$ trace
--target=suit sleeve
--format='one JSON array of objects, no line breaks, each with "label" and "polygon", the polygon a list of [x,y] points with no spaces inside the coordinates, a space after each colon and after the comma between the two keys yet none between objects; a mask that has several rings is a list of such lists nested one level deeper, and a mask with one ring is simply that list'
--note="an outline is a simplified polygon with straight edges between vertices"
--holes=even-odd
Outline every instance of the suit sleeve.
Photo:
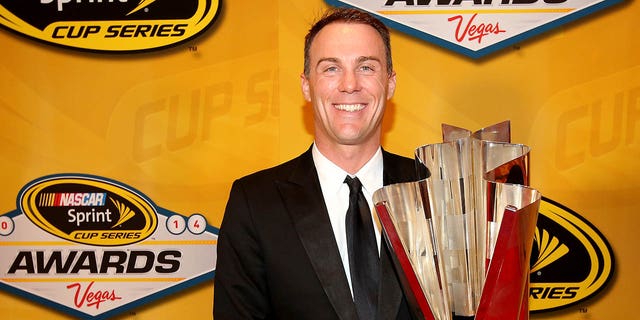
[{"label": "suit sleeve", "polygon": [[219,234],[217,249],[217,263],[214,281],[214,308],[213,312],[215,320],[238,319],[264,319],[269,317],[270,307],[265,274],[265,268],[258,233],[252,217],[252,208],[248,201],[245,189],[240,181],[235,181],[232,186]]}]

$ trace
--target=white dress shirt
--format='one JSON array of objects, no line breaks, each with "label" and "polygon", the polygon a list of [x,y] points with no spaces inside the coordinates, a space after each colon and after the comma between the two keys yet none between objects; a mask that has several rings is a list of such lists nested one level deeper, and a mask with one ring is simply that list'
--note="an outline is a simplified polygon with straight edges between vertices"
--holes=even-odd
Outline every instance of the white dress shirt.
[{"label": "white dress shirt", "polygon": [[[345,220],[349,202],[349,188],[344,181],[348,173],[323,156],[314,143],[312,150],[312,155],[332,227],[343,265],[353,295],[350,274],[348,255]],[[374,221],[374,227],[376,238],[378,245],[378,253],[380,250],[380,227],[377,216],[374,212],[373,207],[372,194],[383,186],[383,160],[381,148],[379,148],[374,155],[355,175],[362,182],[362,191],[367,201],[372,213],[372,221]]]}]

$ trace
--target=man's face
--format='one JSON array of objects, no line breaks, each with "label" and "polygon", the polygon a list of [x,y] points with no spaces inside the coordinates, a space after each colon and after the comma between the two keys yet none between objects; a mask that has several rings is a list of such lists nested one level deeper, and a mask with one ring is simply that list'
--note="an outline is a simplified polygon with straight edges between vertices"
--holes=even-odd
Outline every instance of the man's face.
[{"label": "man's face", "polygon": [[305,99],[313,104],[314,112],[315,138],[317,143],[348,145],[361,145],[369,143],[379,144],[382,118],[387,100],[391,98],[395,89],[395,74],[389,74],[386,67],[385,47],[381,37],[375,29],[365,24],[336,22],[325,26],[315,37],[309,49],[309,60],[310,64],[308,76],[302,75],[302,89]]}]

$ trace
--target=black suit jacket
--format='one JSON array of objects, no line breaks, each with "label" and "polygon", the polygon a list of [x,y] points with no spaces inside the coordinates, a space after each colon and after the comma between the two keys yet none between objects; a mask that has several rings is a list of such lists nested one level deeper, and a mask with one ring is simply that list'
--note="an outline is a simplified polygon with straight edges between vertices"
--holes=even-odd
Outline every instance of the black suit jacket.
[{"label": "black suit jacket", "polygon": [[[310,149],[299,157],[278,166],[249,175],[234,182],[232,188],[219,234],[214,294],[214,320],[237,319],[358,319],[326,208]],[[384,240],[381,252],[381,284],[377,320],[410,319],[409,311],[391,261]],[[413,160],[383,151],[383,179],[385,185],[416,180]]]}]

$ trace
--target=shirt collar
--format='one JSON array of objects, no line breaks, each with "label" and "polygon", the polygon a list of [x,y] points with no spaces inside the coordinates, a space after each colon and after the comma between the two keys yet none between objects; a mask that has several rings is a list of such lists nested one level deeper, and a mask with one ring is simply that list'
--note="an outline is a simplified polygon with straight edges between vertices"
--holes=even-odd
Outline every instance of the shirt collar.
[{"label": "shirt collar", "polygon": [[[321,184],[332,190],[336,191],[344,184],[344,178],[349,174],[332,162],[322,154],[314,143],[312,150],[312,154],[317,173]],[[355,174],[359,179],[363,186],[363,190],[370,198],[375,191],[383,186],[383,179],[382,175],[383,169],[383,158],[380,146],[371,159]]]}]

